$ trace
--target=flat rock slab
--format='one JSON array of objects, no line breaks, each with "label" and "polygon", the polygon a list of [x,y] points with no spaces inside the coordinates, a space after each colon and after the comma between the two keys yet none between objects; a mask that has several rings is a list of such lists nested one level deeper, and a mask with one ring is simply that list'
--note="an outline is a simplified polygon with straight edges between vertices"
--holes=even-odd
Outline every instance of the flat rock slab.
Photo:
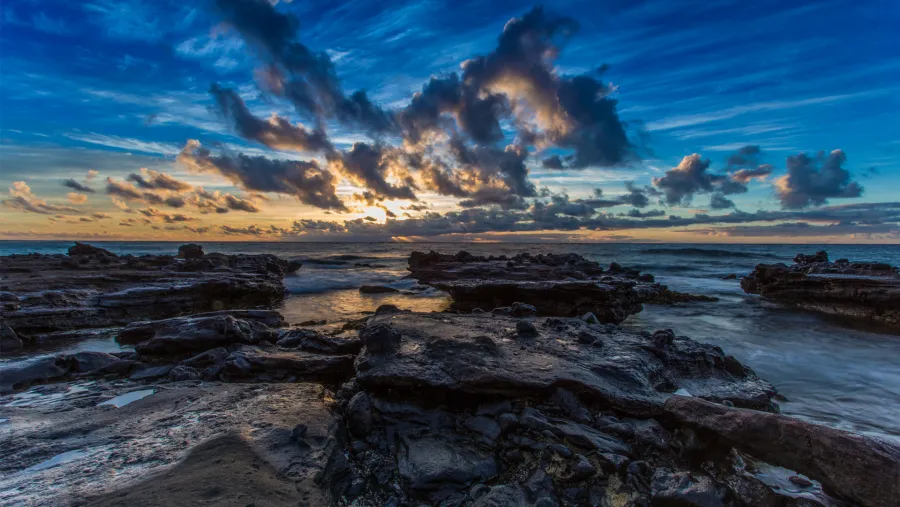
[{"label": "flat rock slab", "polygon": [[[592,401],[606,404],[619,411],[637,415],[653,415],[661,413],[665,402],[675,390],[682,388],[702,398],[718,401],[728,400],[739,406],[769,408],[774,389],[717,347],[701,344],[687,338],[670,336],[645,336],[620,330],[607,333],[605,326],[589,326],[578,319],[560,319],[536,320],[538,334],[522,337],[516,331],[517,319],[484,315],[471,315],[397,313],[377,315],[371,318],[368,325],[381,330],[387,325],[401,337],[397,348],[373,352],[365,347],[356,362],[357,380],[367,390],[407,389],[432,390],[479,395],[527,396],[548,395],[557,387],[563,387]],[[597,340],[590,344],[580,343],[578,337],[581,332],[593,333]],[[360,332],[364,342],[370,334],[364,329]]]},{"label": "flat rock slab", "polygon": [[634,288],[635,282],[612,279],[606,282],[594,281],[525,281],[482,279],[469,279],[447,282],[434,282],[434,286],[449,293],[453,299],[452,308],[463,311],[470,311],[475,309],[490,310],[500,307],[507,307],[517,302],[533,305],[539,314],[571,317],[583,315],[589,312],[594,314],[600,322],[617,323],[624,321],[628,316],[640,312],[642,308],[641,300]]},{"label": "flat rock slab", "polygon": [[837,262],[829,262],[823,251],[817,256],[798,256],[794,265],[776,264],[759,264],[752,273],[740,281],[744,292],[758,294],[766,299],[803,309],[834,316],[865,325],[879,327],[895,334],[900,333],[900,275],[897,268],[884,264]]},{"label": "flat rock slab", "polygon": [[165,318],[184,314],[238,307],[253,307],[271,305],[284,296],[283,277],[298,266],[271,255],[238,255],[208,254],[197,258],[183,259],[165,255],[130,256],[115,256],[89,245],[76,247],[74,255],[13,255],[0,257],[0,273],[4,303],[0,308],[0,319],[13,330],[27,346],[54,332],[86,328],[121,326],[136,320]]},{"label": "flat rock slab", "polygon": [[[276,492],[294,492],[312,506],[332,503],[314,481],[332,453],[330,426],[334,421],[323,401],[323,388],[312,384],[219,384],[173,383],[155,387],[156,392],[119,408],[99,404],[136,388],[130,382],[107,383],[81,383],[58,385],[0,398],[0,418],[7,419],[0,433],[0,504],[27,506],[67,506],[80,499],[94,497],[89,505],[203,505],[227,499],[224,495],[242,485],[257,493],[263,485]],[[300,442],[292,432],[299,424],[306,425]],[[246,500],[238,504],[244,505],[279,494]],[[173,504],[162,499],[178,499]],[[283,505],[263,502],[257,505]]]},{"label": "flat rock slab", "polygon": [[165,355],[205,351],[213,348],[235,344],[254,344],[263,341],[274,341],[278,334],[269,326],[283,324],[282,316],[275,311],[259,310],[216,312],[161,320],[132,323],[121,330],[116,338],[119,343],[136,345],[136,349],[140,354]]}]

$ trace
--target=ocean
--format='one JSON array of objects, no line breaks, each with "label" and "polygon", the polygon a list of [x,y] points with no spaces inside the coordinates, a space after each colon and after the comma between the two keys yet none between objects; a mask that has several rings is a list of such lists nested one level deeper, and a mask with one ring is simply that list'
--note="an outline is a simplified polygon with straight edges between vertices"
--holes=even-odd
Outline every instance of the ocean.
[{"label": "ocean", "polygon": [[[900,442],[900,337],[843,326],[818,315],[784,308],[743,293],[737,280],[722,280],[728,274],[745,275],[758,263],[790,262],[797,253],[810,253],[825,249],[832,259],[844,258],[900,265],[900,245],[824,245],[648,244],[392,243],[202,243],[206,252],[239,253],[269,253],[304,263],[302,269],[284,280],[289,294],[280,309],[289,323],[326,319],[330,328],[386,303],[419,311],[443,310],[450,304],[446,294],[431,290],[415,295],[394,294],[362,295],[357,289],[362,285],[379,284],[403,289],[416,283],[406,277],[406,258],[414,250],[450,253],[465,250],[477,255],[529,253],[574,252],[604,264],[613,262],[656,275],[656,280],[678,291],[719,297],[719,302],[661,306],[645,305],[644,311],[625,320],[624,327],[651,330],[670,328],[678,334],[722,347],[775,386],[783,398],[779,403],[784,414]],[[180,242],[91,242],[118,254],[175,253]],[[19,253],[64,253],[72,242],[40,241],[0,241],[0,255]],[[95,339],[60,345],[47,354],[83,350],[119,350],[111,336],[98,335]],[[0,361],[18,361],[18,357],[6,355]]]}]

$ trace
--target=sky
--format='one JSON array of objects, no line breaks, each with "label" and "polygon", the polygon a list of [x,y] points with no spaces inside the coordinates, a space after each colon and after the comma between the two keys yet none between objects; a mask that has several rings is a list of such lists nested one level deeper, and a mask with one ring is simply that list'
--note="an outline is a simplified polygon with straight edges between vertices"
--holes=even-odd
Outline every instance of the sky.
[{"label": "sky", "polygon": [[569,0],[536,5],[500,0],[362,1],[170,0],[5,0],[0,7],[0,190],[0,239],[315,241],[588,241],[786,243],[900,243],[900,36],[900,6],[888,0],[753,1]]}]

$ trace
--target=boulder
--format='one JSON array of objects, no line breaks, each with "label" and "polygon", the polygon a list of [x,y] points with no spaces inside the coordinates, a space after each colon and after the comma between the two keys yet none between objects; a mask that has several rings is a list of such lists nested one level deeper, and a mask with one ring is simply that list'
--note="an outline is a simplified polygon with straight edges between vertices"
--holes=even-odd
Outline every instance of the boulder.
[{"label": "boulder", "polygon": [[345,337],[331,336],[309,329],[292,329],[280,332],[276,344],[281,347],[290,348],[298,348],[305,351],[324,354],[357,354],[362,347],[362,342],[356,337]]},{"label": "boulder", "polygon": [[244,347],[233,352],[226,358],[224,366],[224,374],[230,379],[237,379],[263,376],[263,379],[284,380],[293,377],[297,379],[317,379],[322,380],[346,378],[353,368],[353,355],[320,355],[297,351],[285,351],[272,348],[248,347]]},{"label": "boulder", "polygon": [[746,452],[763,461],[799,472],[819,481],[827,488],[860,505],[868,507],[886,507],[895,505],[900,495],[900,447],[895,444],[840,430],[813,424],[794,418],[775,414],[727,407],[695,398],[674,396],[665,405],[665,414],[677,423],[688,426]]},{"label": "boulder", "polygon": [[497,461],[493,456],[463,442],[449,442],[436,437],[428,436],[419,438],[409,436],[401,439],[401,447],[398,453],[398,467],[400,475],[413,494],[434,503],[439,503],[446,500],[462,500],[471,485],[485,481],[497,474],[499,470]]},{"label": "boulder", "polygon": [[[273,311],[247,311],[231,313],[220,312],[154,321],[134,323],[121,330],[117,338],[120,343],[135,344],[135,350],[142,355],[171,355],[203,351],[213,348],[235,344],[254,344],[264,340],[274,341],[278,334],[266,324],[282,322],[280,314]],[[238,318],[234,315],[239,315],[245,318]]]},{"label": "boulder", "polygon": [[74,246],[70,247],[68,250],[68,256],[96,256],[116,258],[118,256],[108,250],[84,243],[75,242]]},{"label": "boulder", "polygon": [[201,245],[191,243],[179,246],[177,256],[178,258],[187,259],[198,259],[203,257],[204,253]]}]

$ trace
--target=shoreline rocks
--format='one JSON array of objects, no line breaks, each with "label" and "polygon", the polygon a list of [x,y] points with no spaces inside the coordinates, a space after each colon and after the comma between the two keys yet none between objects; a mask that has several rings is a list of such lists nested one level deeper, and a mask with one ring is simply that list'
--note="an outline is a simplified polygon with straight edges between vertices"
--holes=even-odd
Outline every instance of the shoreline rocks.
[{"label": "shoreline rocks", "polygon": [[869,326],[879,327],[895,334],[900,333],[900,273],[897,268],[883,263],[858,263],[843,259],[830,263],[826,252],[820,251],[813,255],[799,254],[791,267],[784,264],[760,264],[746,277],[741,280],[741,286],[745,292],[758,295],[769,300],[799,308],[838,317]]},{"label": "shoreline rocks", "polygon": [[25,347],[70,335],[75,331],[123,326],[137,320],[165,318],[201,312],[237,308],[267,307],[281,300],[286,292],[282,282],[285,275],[299,268],[299,264],[288,262],[271,255],[243,255],[203,254],[199,245],[185,245],[180,251],[182,258],[167,255],[121,256],[87,244],[78,243],[70,249],[70,255],[13,255],[0,257],[0,288],[5,302],[0,310],[0,317],[4,324],[4,343],[15,346],[7,327]]}]

